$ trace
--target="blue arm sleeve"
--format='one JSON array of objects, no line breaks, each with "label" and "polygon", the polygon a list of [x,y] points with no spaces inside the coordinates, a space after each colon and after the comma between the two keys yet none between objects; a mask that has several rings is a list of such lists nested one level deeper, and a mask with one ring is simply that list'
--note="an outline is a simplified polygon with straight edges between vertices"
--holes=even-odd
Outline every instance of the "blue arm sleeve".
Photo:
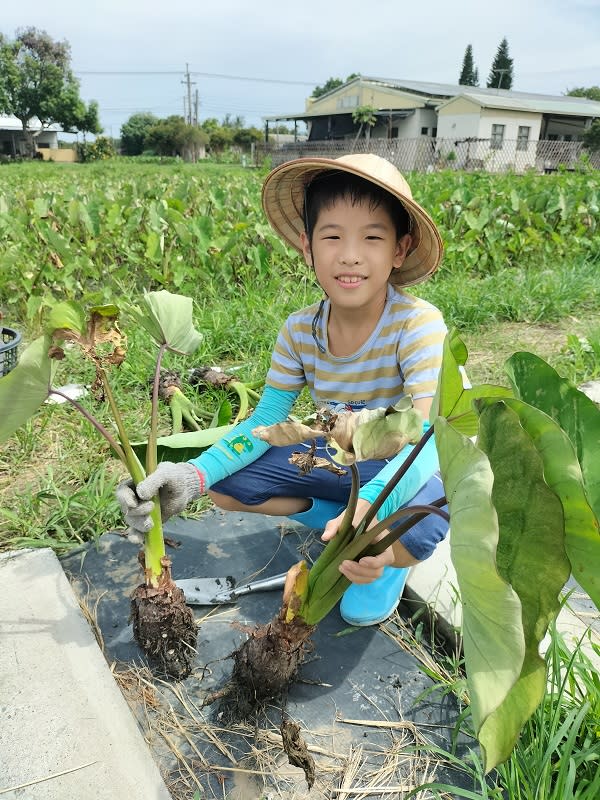
[{"label": "blue arm sleeve", "polygon": [[[377,515],[378,519],[383,519],[403,506],[414,497],[419,490],[435,473],[439,468],[438,456],[433,435],[427,442],[419,455],[398,484],[383,504]],[[373,503],[390,479],[415,448],[411,445],[407,445],[370,481],[359,490],[359,497]],[[425,422],[423,428],[424,433],[430,428],[429,422]]]},{"label": "blue arm sleeve", "polygon": [[254,437],[251,432],[257,426],[274,424],[285,420],[299,394],[299,390],[289,391],[282,390],[266,385],[260,400],[251,416],[237,425],[217,442],[190,462],[205,475],[207,488],[241,469],[256,460],[271,446],[267,443]]}]

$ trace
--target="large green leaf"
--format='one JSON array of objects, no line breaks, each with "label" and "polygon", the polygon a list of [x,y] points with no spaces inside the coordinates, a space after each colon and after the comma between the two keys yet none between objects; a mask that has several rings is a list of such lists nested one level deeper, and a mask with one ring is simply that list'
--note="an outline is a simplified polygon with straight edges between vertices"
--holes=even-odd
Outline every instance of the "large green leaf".
[{"label": "large green leaf", "polygon": [[136,320],[149,334],[157,345],[166,345],[169,350],[186,355],[194,353],[199,347],[202,337],[200,333],[194,329],[192,316],[193,306],[191,298],[163,290],[156,292],[148,292],[143,296],[144,308],[133,307],[130,312]]},{"label": "large green leaf", "polygon": [[504,719],[500,725],[499,711],[518,682],[524,664],[526,650],[520,600],[513,588],[500,577],[496,565],[496,554],[499,538],[499,525],[492,499],[494,476],[488,459],[469,438],[456,431],[441,417],[435,420],[435,437],[451,520],[451,556],[457,574],[463,610],[463,638],[467,679],[474,724],[478,734],[484,725],[496,735],[489,741],[482,742],[487,770],[508,757],[518,734],[529,713],[519,713],[519,707],[512,709],[512,719]]},{"label": "large green leaf", "polygon": [[[158,462],[162,461],[181,462],[195,458],[199,453],[214,444],[233,429],[235,425],[225,425],[223,426],[175,434],[157,439],[157,454]],[[141,462],[145,462],[147,442],[132,443],[132,447]]]},{"label": "large green leaf", "polygon": [[478,427],[478,420],[473,408],[473,400],[481,396],[500,397],[512,396],[512,392],[504,387],[486,384],[470,387],[464,368],[467,361],[468,353],[465,345],[455,329],[447,334],[444,342],[443,357],[437,388],[433,400],[430,415],[431,422],[439,415],[449,420],[456,430],[468,436],[476,435]]},{"label": "large green leaf", "polygon": [[[581,469],[572,442],[555,420],[540,410],[516,398],[504,400],[507,407],[516,413],[523,428],[529,435],[543,462],[544,480],[560,499],[564,518],[564,546],[574,577],[585,590],[596,605],[600,609],[600,533],[598,521],[588,501],[584,487]],[[477,404],[482,408],[489,404],[483,399]]]},{"label": "large green leaf", "polygon": [[50,310],[46,327],[47,331],[52,334],[57,330],[68,330],[78,334],[81,338],[86,334],[87,325],[84,310],[80,304],[73,301],[65,301],[54,305]]},{"label": "large green leaf", "polygon": [[540,358],[528,352],[518,352],[509,358],[505,366],[506,371],[518,397],[552,417],[566,433],[574,446],[582,471],[585,488],[596,518],[600,518],[600,410],[590,398],[580,391],[569,381],[561,377],[553,368]]},{"label": "large green leaf", "polygon": [[[545,664],[539,654],[539,645],[560,608],[559,595],[570,573],[570,564],[565,552],[565,526],[562,502],[545,481],[543,460],[537,450],[536,443],[523,426],[518,414],[503,401],[487,404],[480,416],[479,447],[487,454],[493,473],[492,501],[498,517],[499,533],[496,561],[499,574],[511,585],[521,601],[525,656],[519,678],[498,709],[482,722],[478,738],[486,753],[486,769],[509,756],[521,726],[540,703],[545,689]],[[542,412],[530,408],[532,414],[543,416]]]},{"label": "large green leaf", "polygon": [[0,380],[0,441],[5,441],[23,424],[29,419],[48,397],[55,362],[47,356],[51,342],[49,336],[42,336],[30,344],[23,352],[16,367]]}]

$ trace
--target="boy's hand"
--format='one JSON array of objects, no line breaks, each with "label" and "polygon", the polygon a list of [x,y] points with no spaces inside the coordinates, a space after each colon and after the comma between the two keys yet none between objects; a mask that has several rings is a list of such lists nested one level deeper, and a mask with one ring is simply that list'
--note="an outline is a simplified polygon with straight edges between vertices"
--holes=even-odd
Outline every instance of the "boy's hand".
[{"label": "boy's hand", "polygon": [[181,512],[193,500],[201,496],[205,492],[204,475],[190,463],[185,462],[181,463],[161,462],[155,471],[148,476],[135,487],[131,479],[120,482],[116,488],[115,494],[129,528],[139,533],[148,533],[152,527],[151,512],[154,506],[152,499],[158,494],[161,510],[161,516],[163,523],[172,516]]},{"label": "boy's hand", "polygon": [[[341,573],[353,583],[362,584],[371,583],[382,575],[384,566],[394,565],[395,559],[393,550],[391,546],[382,553],[376,556],[363,556],[358,561],[346,560],[341,563],[339,568]],[[335,536],[343,519],[345,511],[327,523],[321,538],[327,542]],[[352,524],[356,525],[361,521],[371,505],[368,501],[359,498]],[[375,540],[381,539],[386,535],[387,531],[383,531]],[[378,523],[376,518],[370,524],[369,529]]]}]

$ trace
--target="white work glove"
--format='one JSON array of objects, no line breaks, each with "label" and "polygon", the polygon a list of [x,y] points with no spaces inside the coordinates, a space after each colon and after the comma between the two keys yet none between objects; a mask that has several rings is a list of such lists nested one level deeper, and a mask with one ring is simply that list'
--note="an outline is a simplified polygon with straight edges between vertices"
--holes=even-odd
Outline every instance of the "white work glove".
[{"label": "white work glove", "polygon": [[160,503],[162,521],[164,522],[172,516],[181,513],[191,501],[200,497],[205,491],[204,476],[198,469],[188,462],[175,463],[169,462],[161,462],[155,471],[148,476],[135,487],[131,479],[123,481],[116,487],[115,494],[127,524],[134,532],[145,534],[152,528],[151,512],[154,506],[152,499],[158,495]]}]

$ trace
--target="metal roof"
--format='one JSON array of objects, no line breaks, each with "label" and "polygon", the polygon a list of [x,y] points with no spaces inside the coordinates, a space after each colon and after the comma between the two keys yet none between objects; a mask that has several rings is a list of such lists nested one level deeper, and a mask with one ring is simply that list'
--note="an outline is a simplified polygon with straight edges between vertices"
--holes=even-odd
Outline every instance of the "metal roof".
[{"label": "metal roof", "polygon": [[[21,121],[16,116],[6,116],[0,115],[0,130],[9,130],[21,132],[23,130]],[[41,124],[37,118],[32,118],[29,123],[29,128],[36,131],[41,128]],[[62,130],[59,124],[52,124],[44,129],[51,132],[61,132]]]},{"label": "metal roof", "polygon": [[[335,94],[357,82],[373,84],[428,99],[438,108],[457,96],[464,96],[485,107],[543,113],[562,114],[570,116],[600,117],[600,103],[589,99],[562,95],[550,95],[509,90],[464,86],[466,85],[416,81],[368,76],[359,76],[317,99],[315,102]],[[285,119],[306,119],[346,112],[326,112],[315,110],[294,113],[266,116],[265,121],[275,121]]]},{"label": "metal roof", "polygon": [[[584,98],[560,97],[537,95],[531,95],[511,96],[509,92],[502,96],[469,90],[462,92],[458,95],[474,101],[482,107],[570,116],[600,117],[600,103]],[[449,104],[454,98],[452,98],[440,104],[437,108],[442,108]],[[579,101],[575,103],[569,102],[574,100]]]}]

